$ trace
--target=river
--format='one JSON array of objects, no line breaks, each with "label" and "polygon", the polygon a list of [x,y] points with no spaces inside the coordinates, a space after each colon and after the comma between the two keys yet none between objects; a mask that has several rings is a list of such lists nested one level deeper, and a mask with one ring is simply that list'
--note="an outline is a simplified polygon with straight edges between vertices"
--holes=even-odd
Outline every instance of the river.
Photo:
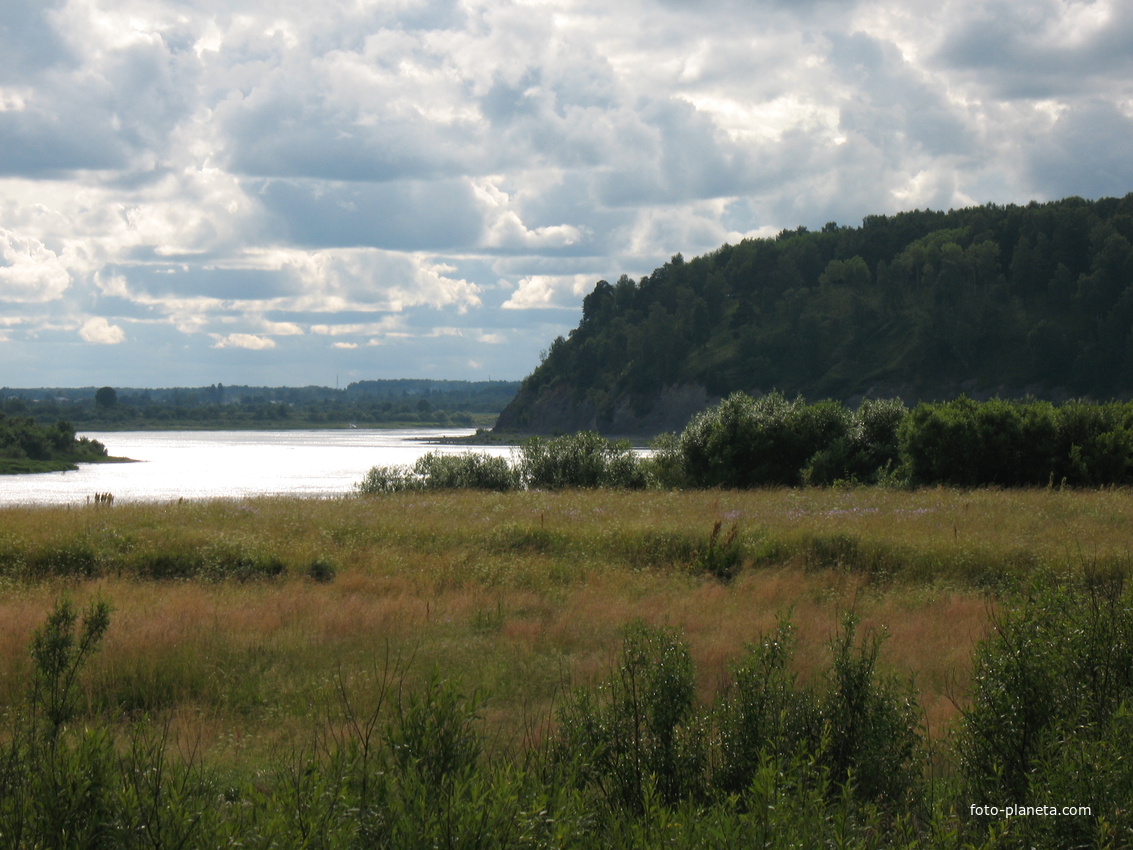
[{"label": "river", "polygon": [[0,475],[0,505],[83,504],[97,493],[112,493],[116,501],[158,501],[184,499],[237,498],[256,495],[287,495],[323,497],[349,494],[372,466],[409,465],[428,451],[444,452],[485,451],[494,455],[511,456],[511,447],[476,447],[437,445],[429,440],[470,435],[471,429],[340,430],[81,432],[105,445],[112,456],[132,458],[136,463],[81,464],[77,471],[28,475]]}]

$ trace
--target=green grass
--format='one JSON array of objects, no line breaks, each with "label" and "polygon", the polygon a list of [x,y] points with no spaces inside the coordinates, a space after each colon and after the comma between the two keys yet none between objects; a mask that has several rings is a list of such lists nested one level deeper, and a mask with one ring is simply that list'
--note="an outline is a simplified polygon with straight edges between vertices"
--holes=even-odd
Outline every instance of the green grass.
[{"label": "green grass", "polygon": [[[380,733],[414,694],[427,693],[433,671],[475,699],[474,733],[490,771],[465,778],[491,787],[525,811],[542,794],[576,827],[594,801],[544,764],[537,783],[527,771],[574,687],[597,689],[611,675],[628,623],[673,629],[688,646],[696,705],[710,706],[729,683],[731,667],[787,613],[796,628],[790,671],[801,685],[821,691],[829,675],[832,642],[847,610],[856,612],[863,632],[885,629],[877,671],[912,683],[926,738],[945,748],[969,690],[972,650],[987,632],[988,616],[1040,574],[1069,577],[1127,576],[1133,493],[1123,491],[833,489],[732,492],[422,492],[326,500],[276,499],[0,509],[0,703],[10,720],[21,713],[32,669],[27,647],[61,593],[111,604],[111,628],[79,681],[81,724],[113,731],[119,750],[137,730],[169,736],[169,757],[190,752],[213,780],[227,782],[247,801],[257,786],[282,794],[284,761],[340,758],[359,730],[348,714],[381,708]],[[591,821],[592,835],[655,834],[656,818],[674,818],[674,834],[704,837],[697,816],[748,838],[758,826],[739,809],[699,809],[646,799],[643,820]],[[831,814],[810,779],[780,814],[801,831],[805,812]],[[941,781],[956,781],[943,755]],[[921,841],[930,827],[923,822],[909,833]],[[312,775],[331,782],[328,761]],[[720,553],[733,527],[726,570]],[[849,803],[860,823],[878,823]]]}]

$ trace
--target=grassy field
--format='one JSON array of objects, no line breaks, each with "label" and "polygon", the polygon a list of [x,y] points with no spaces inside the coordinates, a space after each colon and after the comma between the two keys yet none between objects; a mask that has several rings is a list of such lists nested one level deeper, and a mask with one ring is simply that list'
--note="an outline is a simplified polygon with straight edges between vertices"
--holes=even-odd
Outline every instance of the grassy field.
[{"label": "grassy field", "polygon": [[883,633],[880,668],[912,683],[927,739],[945,741],[968,695],[972,651],[1007,592],[1037,573],[1127,575],[1130,568],[1133,494],[1127,491],[830,489],[725,492],[424,492],[331,500],[271,499],[0,509],[0,703],[15,711],[33,674],[28,644],[62,593],[82,606],[97,598],[111,605],[111,628],[81,681],[81,717],[122,728],[141,719],[166,722],[177,745],[233,776],[252,776],[279,753],[301,751],[318,731],[346,724],[352,706],[376,705],[392,677],[404,694],[421,687],[433,669],[481,697],[478,726],[489,752],[517,752],[549,735],[556,712],[575,686],[597,687],[613,666],[627,625],[635,620],[675,629],[687,643],[704,703],[729,680],[729,665],[787,615],[798,634],[793,668],[803,683],[826,676],[837,627],[848,610],[860,616],[862,630]]},{"label": "grassy field", "polygon": [[[590,681],[609,664],[625,624],[636,618],[677,627],[687,636],[704,689],[714,688],[730,660],[789,611],[799,633],[801,675],[823,662],[840,613],[853,607],[868,626],[889,631],[882,658],[887,668],[914,677],[932,729],[955,715],[951,697],[963,690],[971,646],[983,632],[996,591],[1036,570],[1127,569],[1133,498],[1128,492],[828,490],[724,492],[443,493],[322,501],[285,499],[50,509],[9,508],[0,513],[0,689],[10,694],[26,673],[28,640],[64,586],[80,601],[98,595],[114,607],[112,628],[96,664],[88,700],[104,711],[171,709],[210,732],[210,744],[223,748],[237,729],[245,747],[283,734],[302,735],[312,705],[326,705],[338,676],[362,676],[387,649],[412,657],[416,675],[436,665],[488,694],[488,717],[504,737],[519,735],[525,721],[544,719],[556,695],[566,684]],[[717,521],[736,529],[737,575],[726,584],[696,567]],[[267,581],[224,581],[224,563],[270,563],[283,573]],[[137,578],[172,557],[207,577],[156,581]],[[317,582],[307,575],[319,561],[334,571],[333,581]]]}]

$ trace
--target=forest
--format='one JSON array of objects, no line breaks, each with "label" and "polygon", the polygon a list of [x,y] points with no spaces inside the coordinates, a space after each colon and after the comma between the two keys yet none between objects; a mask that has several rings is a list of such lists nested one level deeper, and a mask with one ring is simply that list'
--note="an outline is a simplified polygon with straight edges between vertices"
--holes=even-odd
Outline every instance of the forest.
[{"label": "forest", "polygon": [[78,427],[97,430],[168,428],[275,428],[430,426],[489,426],[518,389],[518,382],[399,379],[358,381],[342,389],[323,387],[262,387],[213,385],[195,388],[139,389],[105,387],[97,388],[0,390],[0,411],[44,424],[65,419]]},{"label": "forest", "polygon": [[[687,261],[680,254],[637,282],[623,274],[614,284],[601,279],[584,299],[580,324],[566,336],[555,339],[500,419],[498,430],[549,432],[591,427],[604,432],[640,433],[667,387],[694,387],[703,391],[704,404],[737,391],[758,395],[768,391],[853,402],[864,397],[898,397],[908,403],[949,399],[964,393],[976,398],[1032,396],[1052,400],[1126,398],[1133,376],[1133,196],[1090,201],[1075,197],[1052,202],[867,216],[859,228],[829,223],[819,231],[784,230],[773,238],[748,239]],[[653,431],[681,429],[688,416],[660,423]]]}]

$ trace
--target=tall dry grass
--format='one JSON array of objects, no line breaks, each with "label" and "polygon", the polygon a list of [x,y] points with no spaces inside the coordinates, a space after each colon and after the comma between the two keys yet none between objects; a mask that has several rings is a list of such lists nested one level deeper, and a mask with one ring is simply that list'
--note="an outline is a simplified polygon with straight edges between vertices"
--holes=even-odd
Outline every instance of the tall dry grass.
[{"label": "tall dry grass", "polygon": [[[885,669],[914,679],[932,733],[945,729],[966,686],[967,662],[1000,585],[1034,570],[1128,569],[1133,496],[1125,491],[814,490],[720,492],[419,493],[333,500],[278,499],[0,510],[0,702],[15,703],[26,685],[30,636],[61,592],[106,599],[114,608],[110,633],[85,685],[88,711],[109,716],[173,716],[177,732],[238,763],[309,734],[313,725],[333,718],[346,692],[364,701],[389,656],[404,658],[411,680],[422,680],[434,666],[483,692],[485,724],[500,747],[517,743],[550,717],[566,686],[595,683],[608,668],[627,621],[676,626],[687,636],[704,695],[716,688],[744,647],[789,612],[799,634],[796,665],[804,680],[829,667],[830,643],[842,613],[853,607],[865,628],[886,630]],[[287,572],[271,580],[139,579],[137,573],[159,556],[216,559],[231,553],[279,560]],[[730,583],[697,572],[695,566],[717,521],[736,528],[742,566]],[[307,572],[316,559],[334,566],[334,581],[314,581]],[[46,566],[82,566],[62,578]]]}]

